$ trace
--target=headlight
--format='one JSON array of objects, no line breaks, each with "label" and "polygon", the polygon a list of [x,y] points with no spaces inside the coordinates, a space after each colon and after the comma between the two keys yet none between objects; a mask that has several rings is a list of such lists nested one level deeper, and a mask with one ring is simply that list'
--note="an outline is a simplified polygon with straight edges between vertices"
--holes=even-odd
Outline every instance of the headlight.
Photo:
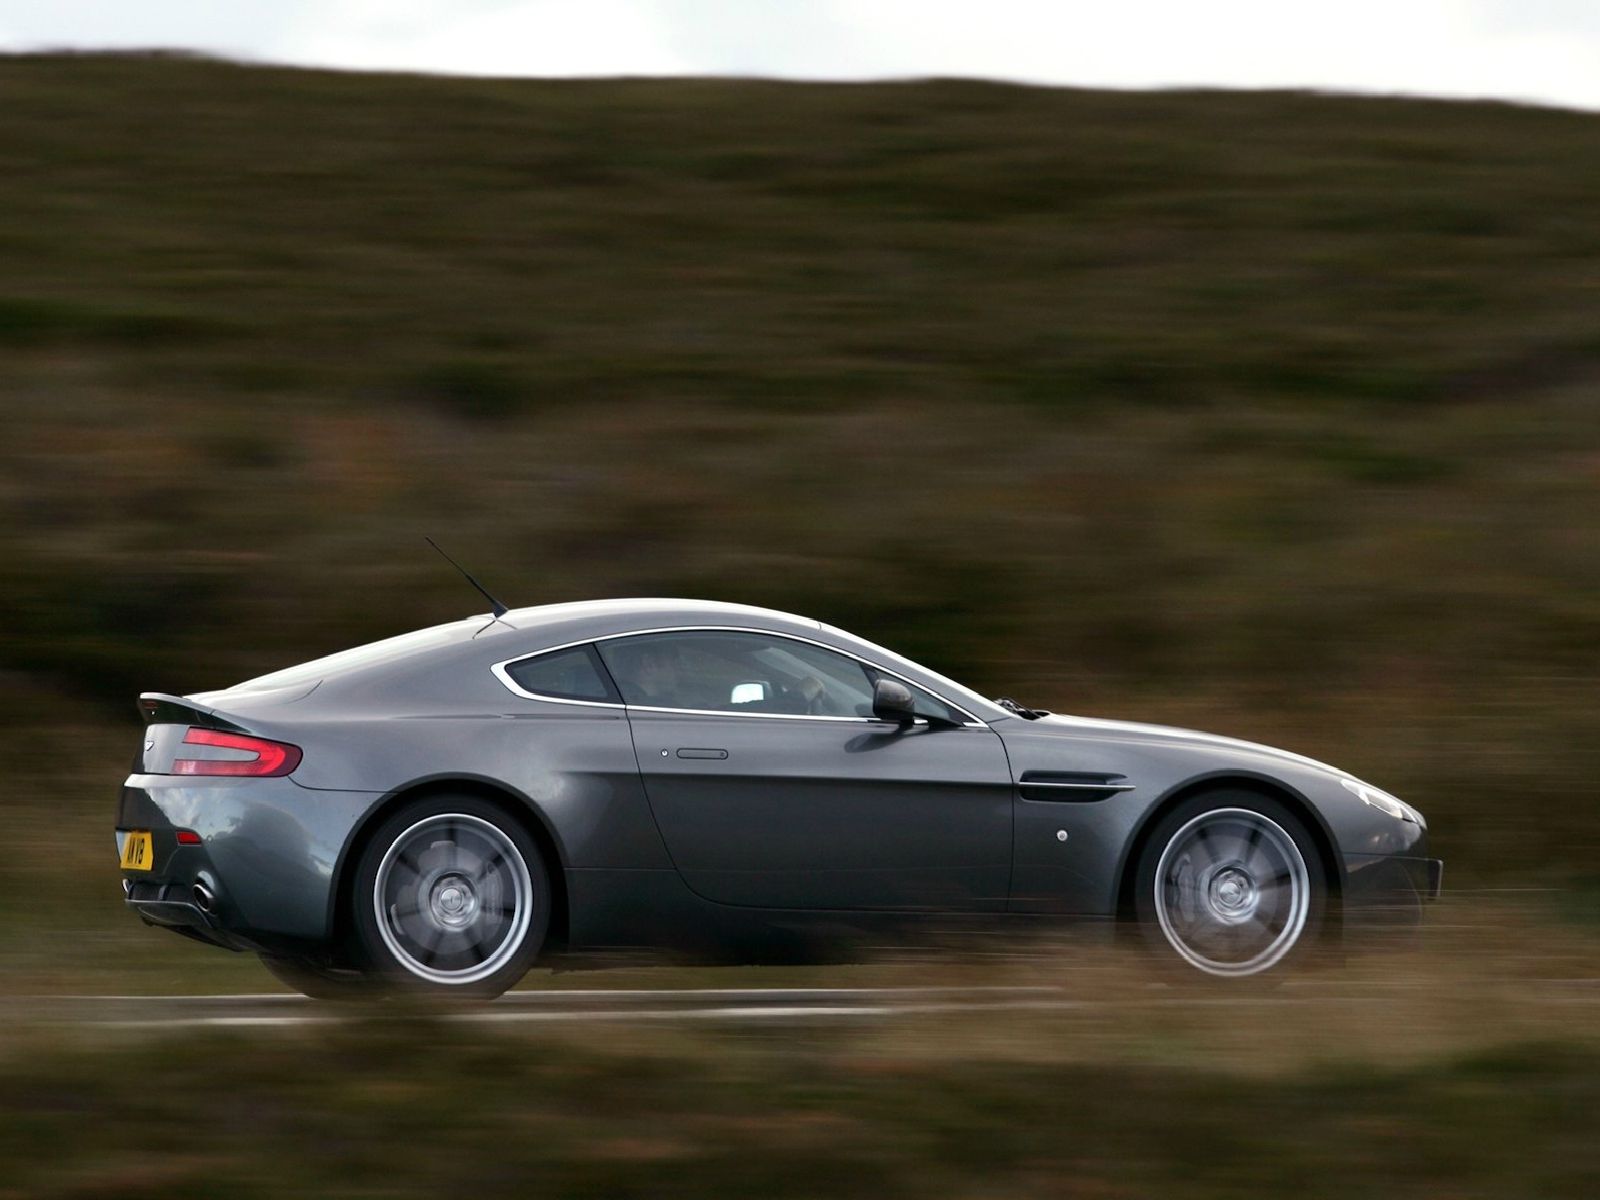
[{"label": "headlight", "polygon": [[1345,788],[1367,804],[1397,819],[1426,827],[1419,812],[1396,798],[1371,786],[1349,778],[1342,778],[1341,782]]}]

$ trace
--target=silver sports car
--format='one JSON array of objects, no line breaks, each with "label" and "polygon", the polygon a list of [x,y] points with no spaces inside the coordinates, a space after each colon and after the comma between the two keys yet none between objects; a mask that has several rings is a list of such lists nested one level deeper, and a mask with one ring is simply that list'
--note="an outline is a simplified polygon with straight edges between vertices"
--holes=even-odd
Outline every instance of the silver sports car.
[{"label": "silver sports car", "polygon": [[811,619],[746,606],[682,600],[613,600],[508,610],[395,637],[216,691],[186,696],[143,694],[143,747],[122,791],[116,831],[127,902],[144,920],[213,944],[257,953],[280,978],[315,996],[381,983],[455,994],[492,996],[512,986],[536,960],[646,946],[736,962],[811,957],[915,930],[1076,920],[1132,930],[1170,963],[1226,979],[1269,973],[1368,924],[1409,921],[1440,888],[1441,863],[1429,857],[1423,816],[1398,798],[1332,767],[1282,750],[1188,730],[1046,713],[979,695],[886,649]]}]

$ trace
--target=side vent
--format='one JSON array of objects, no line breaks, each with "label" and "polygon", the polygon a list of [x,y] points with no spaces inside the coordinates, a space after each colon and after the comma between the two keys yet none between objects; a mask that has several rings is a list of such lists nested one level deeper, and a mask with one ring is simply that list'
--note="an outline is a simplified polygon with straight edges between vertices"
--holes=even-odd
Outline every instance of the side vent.
[{"label": "side vent", "polygon": [[1018,784],[1023,800],[1062,803],[1081,803],[1105,800],[1121,792],[1134,790],[1135,785],[1125,782],[1126,776],[1119,774],[1041,771],[1026,771],[1021,775]]}]

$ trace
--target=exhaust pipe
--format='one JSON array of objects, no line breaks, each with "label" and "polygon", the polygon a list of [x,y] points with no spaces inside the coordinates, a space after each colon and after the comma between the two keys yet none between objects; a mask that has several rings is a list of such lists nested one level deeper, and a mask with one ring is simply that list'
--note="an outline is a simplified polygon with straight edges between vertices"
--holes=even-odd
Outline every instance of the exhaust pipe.
[{"label": "exhaust pipe", "polygon": [[195,904],[206,914],[214,913],[215,895],[204,883],[197,882],[193,885],[192,892]]}]

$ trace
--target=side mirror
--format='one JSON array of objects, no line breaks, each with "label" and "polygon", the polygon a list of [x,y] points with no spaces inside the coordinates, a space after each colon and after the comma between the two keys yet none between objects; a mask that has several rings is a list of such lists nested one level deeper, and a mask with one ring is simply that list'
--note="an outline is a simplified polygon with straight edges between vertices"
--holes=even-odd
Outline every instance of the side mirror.
[{"label": "side mirror", "polygon": [[899,681],[887,678],[879,678],[874,685],[873,696],[873,714],[876,718],[901,724],[909,724],[915,719],[914,699],[909,689]]}]

